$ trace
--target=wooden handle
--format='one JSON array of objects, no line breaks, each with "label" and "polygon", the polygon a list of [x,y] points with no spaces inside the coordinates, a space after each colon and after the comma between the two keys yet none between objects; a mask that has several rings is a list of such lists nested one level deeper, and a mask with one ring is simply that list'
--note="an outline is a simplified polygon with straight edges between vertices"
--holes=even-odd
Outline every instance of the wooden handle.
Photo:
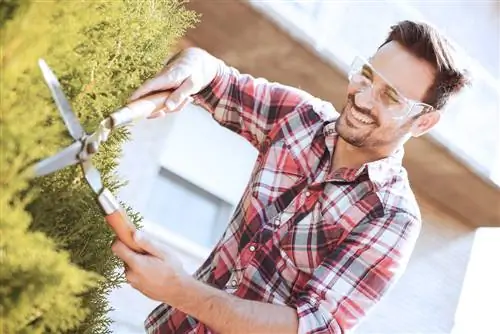
[{"label": "wooden handle", "polygon": [[118,238],[128,247],[136,252],[141,253],[145,253],[145,251],[138,246],[134,240],[134,235],[136,231],[135,227],[122,210],[117,210],[112,213],[105,216],[107,222],[114,231]]},{"label": "wooden handle", "polygon": [[165,92],[156,93],[146,96],[138,100],[134,101],[130,103],[126,106],[113,113],[110,117],[112,118],[114,127],[118,127],[128,125],[136,121],[137,120],[145,118],[149,116],[154,112],[160,110],[165,107],[164,103],[171,93],[171,91],[163,91]]}]

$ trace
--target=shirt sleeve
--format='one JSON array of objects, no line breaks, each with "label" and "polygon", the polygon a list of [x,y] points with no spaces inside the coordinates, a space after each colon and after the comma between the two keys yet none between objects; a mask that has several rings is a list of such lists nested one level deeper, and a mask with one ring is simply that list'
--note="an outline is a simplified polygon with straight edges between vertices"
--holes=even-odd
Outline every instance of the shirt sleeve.
[{"label": "shirt sleeve", "polygon": [[217,75],[209,85],[201,91],[193,96],[194,103],[198,104],[208,110],[219,124],[242,136],[259,150],[271,128],[281,119],[300,105],[308,100],[314,100],[312,96],[304,91],[288,86],[268,81],[262,78],[255,78],[247,74],[242,74],[234,68],[227,66],[221,61]]},{"label": "shirt sleeve", "polygon": [[399,212],[386,215],[385,217],[368,221],[355,227],[340,246],[331,253],[315,270],[303,290],[298,297],[296,306],[299,322],[299,333],[346,333],[354,328],[373,306],[386,294],[388,290],[398,279],[405,269],[420,231],[421,221],[407,214]]}]

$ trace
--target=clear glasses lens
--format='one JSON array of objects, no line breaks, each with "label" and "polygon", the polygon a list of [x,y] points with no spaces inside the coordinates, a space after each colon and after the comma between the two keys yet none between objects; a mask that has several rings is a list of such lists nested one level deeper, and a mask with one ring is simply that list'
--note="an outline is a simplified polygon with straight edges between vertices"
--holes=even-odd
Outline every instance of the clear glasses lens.
[{"label": "clear glasses lens", "polygon": [[[390,113],[393,118],[401,118],[406,116],[409,114],[419,114],[425,111],[431,110],[432,107],[424,103],[416,102],[408,99],[403,96],[391,85],[366,61],[360,57],[356,57],[353,62],[348,76],[350,85],[356,92],[361,92],[369,88],[375,101],[381,105],[383,109]],[[377,88],[375,89],[373,82],[375,75],[377,78]]]}]

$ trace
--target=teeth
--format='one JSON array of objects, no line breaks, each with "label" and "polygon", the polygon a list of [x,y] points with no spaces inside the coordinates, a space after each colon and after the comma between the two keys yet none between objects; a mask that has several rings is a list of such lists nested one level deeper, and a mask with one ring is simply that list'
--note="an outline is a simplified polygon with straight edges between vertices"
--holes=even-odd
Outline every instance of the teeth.
[{"label": "teeth", "polygon": [[354,118],[359,121],[365,124],[371,124],[375,122],[369,117],[365,115],[360,113],[353,109],[351,109],[352,114],[353,118]]}]

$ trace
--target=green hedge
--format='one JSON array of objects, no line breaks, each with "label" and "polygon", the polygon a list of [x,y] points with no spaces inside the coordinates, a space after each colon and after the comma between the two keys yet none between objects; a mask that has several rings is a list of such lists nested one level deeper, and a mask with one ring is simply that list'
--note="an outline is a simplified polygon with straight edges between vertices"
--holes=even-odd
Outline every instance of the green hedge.
[{"label": "green hedge", "polygon": [[[185,31],[197,22],[197,14],[186,9],[181,0],[63,1],[39,2],[38,1],[2,1],[0,12],[1,53],[0,122],[0,261],[0,321],[2,333],[109,333],[109,326],[107,294],[122,281],[120,264],[110,251],[110,244],[114,237],[106,224],[90,189],[84,181],[80,168],[73,167],[42,178],[33,178],[29,167],[38,160],[55,153],[72,141],[59,115],[38,67],[38,58],[44,58],[57,75],[74,109],[87,132],[91,132],[104,117],[124,103],[131,91],[160,69],[166,56]],[[114,173],[120,154],[120,146],[129,137],[126,129],[114,134],[94,159],[107,186],[115,192],[124,184]],[[127,208],[136,224],[140,224],[140,215]]]}]

